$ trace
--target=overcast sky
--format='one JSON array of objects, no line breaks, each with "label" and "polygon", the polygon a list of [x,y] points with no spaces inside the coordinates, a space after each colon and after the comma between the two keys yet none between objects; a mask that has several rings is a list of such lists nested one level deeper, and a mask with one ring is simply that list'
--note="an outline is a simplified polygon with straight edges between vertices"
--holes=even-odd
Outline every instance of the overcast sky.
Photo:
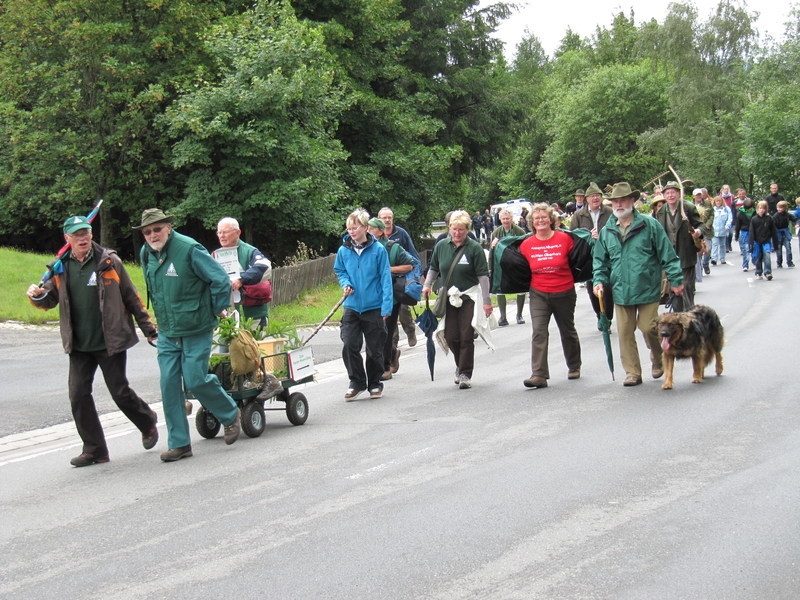
[{"label": "overcast sky", "polygon": [[[526,28],[538,38],[547,54],[552,56],[568,28],[583,37],[592,37],[598,25],[609,27],[614,15],[621,10],[628,16],[632,7],[636,25],[653,18],[663,22],[670,0],[519,0],[508,0],[521,6],[519,11],[501,25],[496,35],[505,42],[505,53],[508,58],[513,56],[517,45],[524,36]],[[767,33],[776,39],[782,39],[790,8],[790,1],[761,0],[747,3],[748,11],[760,13],[757,28],[762,37]],[[697,7],[699,20],[706,21],[718,4],[717,0],[694,0],[693,4]],[[482,0],[481,5],[491,4],[493,0]]]}]

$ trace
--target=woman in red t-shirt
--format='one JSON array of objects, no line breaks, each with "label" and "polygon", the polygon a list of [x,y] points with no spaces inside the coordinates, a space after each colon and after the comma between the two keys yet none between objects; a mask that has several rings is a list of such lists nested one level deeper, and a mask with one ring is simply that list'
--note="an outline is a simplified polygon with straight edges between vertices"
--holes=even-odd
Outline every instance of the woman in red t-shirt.
[{"label": "woman in red t-shirt", "polygon": [[562,345],[568,369],[568,379],[580,378],[581,356],[580,343],[574,323],[576,300],[575,283],[568,262],[568,256],[573,244],[573,239],[569,234],[555,229],[556,217],[554,209],[545,203],[534,205],[528,217],[529,225],[534,234],[523,241],[520,246],[521,253],[528,261],[531,271],[530,306],[532,322],[532,376],[524,381],[525,387],[538,388],[548,387],[549,369],[547,360],[549,339],[548,329],[551,316],[554,316],[560,332]]}]

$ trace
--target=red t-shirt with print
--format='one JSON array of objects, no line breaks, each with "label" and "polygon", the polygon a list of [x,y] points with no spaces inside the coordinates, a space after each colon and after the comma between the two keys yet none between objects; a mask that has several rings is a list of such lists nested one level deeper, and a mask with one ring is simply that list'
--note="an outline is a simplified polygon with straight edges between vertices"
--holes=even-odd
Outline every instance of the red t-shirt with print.
[{"label": "red t-shirt with print", "polygon": [[531,271],[531,287],[541,292],[550,293],[564,292],[574,287],[574,280],[568,262],[568,255],[574,244],[572,237],[566,233],[556,230],[549,240],[540,240],[534,234],[523,241],[520,246],[521,253],[528,261]]}]

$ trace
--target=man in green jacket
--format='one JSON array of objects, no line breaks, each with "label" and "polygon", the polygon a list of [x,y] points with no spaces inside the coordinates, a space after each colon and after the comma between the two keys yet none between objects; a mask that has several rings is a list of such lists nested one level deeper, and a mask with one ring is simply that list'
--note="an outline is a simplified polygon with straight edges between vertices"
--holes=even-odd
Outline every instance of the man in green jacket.
[{"label": "man in green jacket", "polygon": [[167,425],[169,450],[161,454],[161,461],[169,462],[192,456],[191,442],[185,408],[184,383],[206,409],[210,411],[225,428],[225,444],[233,444],[240,434],[240,415],[236,403],[222,388],[217,377],[207,372],[212,342],[212,335],[220,316],[225,316],[230,300],[231,286],[227,273],[197,241],[173,230],[171,218],[158,209],[148,209],[143,212],[140,226],[133,228],[141,230],[146,242],[141,251],[141,261],[149,296],[152,302],[159,329],[158,358],[163,406]]},{"label": "man in green jacket", "polygon": [[695,273],[698,256],[698,250],[694,240],[702,236],[702,223],[696,207],[691,203],[684,202],[681,196],[681,188],[678,182],[671,181],[663,188],[663,193],[666,203],[655,215],[656,220],[662,225],[675,252],[678,256],[683,274],[683,283],[685,287],[685,297],[677,296],[673,302],[673,307],[676,312],[682,312],[694,306],[695,286]]},{"label": "man in green jacket", "polygon": [[613,215],[601,231],[593,249],[593,278],[595,295],[600,296],[604,285],[611,285],[614,298],[621,359],[626,375],[623,386],[635,386],[642,383],[642,371],[634,331],[639,328],[650,351],[653,379],[663,376],[662,351],[656,325],[661,288],[661,272],[665,271],[672,291],[676,294],[682,293],[684,287],[680,263],[664,230],[654,219],[644,217],[632,207],[641,194],[638,190],[632,190],[626,181],[614,185],[611,196]]}]

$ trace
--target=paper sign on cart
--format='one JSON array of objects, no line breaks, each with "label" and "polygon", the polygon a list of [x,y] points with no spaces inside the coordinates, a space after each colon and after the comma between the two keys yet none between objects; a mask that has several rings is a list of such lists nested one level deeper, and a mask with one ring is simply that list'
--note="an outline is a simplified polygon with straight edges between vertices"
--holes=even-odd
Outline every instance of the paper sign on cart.
[{"label": "paper sign on cart", "polygon": [[292,380],[297,381],[313,375],[314,371],[313,352],[311,346],[288,351],[287,354],[289,366],[289,375]]}]

